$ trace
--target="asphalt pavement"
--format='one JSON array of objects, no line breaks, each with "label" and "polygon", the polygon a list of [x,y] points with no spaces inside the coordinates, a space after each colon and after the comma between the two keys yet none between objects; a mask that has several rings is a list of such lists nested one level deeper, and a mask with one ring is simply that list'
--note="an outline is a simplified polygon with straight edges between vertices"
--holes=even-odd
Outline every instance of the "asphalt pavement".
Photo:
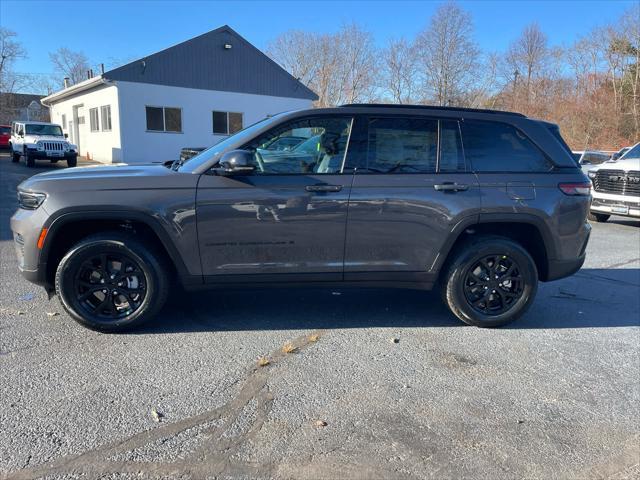
[{"label": "asphalt pavement", "polygon": [[594,224],[584,268],[571,278],[541,285],[535,304],[523,319],[503,329],[481,329],[464,325],[449,313],[435,293],[395,290],[307,289],[223,290],[185,294],[175,290],[165,311],[145,328],[129,334],[109,335],[89,331],[72,322],[55,299],[19,277],[8,221],[15,209],[15,185],[34,173],[65,166],[41,164],[34,170],[0,157],[0,478],[227,479],[311,478],[486,478],[639,479],[640,473],[640,222],[617,217],[605,224]]}]

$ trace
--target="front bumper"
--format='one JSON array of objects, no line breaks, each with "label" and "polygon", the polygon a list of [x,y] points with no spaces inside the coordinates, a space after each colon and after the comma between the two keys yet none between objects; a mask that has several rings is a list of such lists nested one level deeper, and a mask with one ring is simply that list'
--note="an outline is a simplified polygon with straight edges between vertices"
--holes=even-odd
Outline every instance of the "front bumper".
[{"label": "front bumper", "polygon": [[40,262],[40,255],[41,251],[38,247],[38,239],[48,217],[47,213],[42,206],[35,210],[30,210],[18,209],[11,218],[10,224],[13,235],[15,249],[18,261],[18,268],[24,278],[31,282],[46,288],[50,288],[46,278],[46,264]]},{"label": "front bumper", "polygon": [[65,160],[70,158],[74,158],[78,155],[76,151],[70,151],[60,152],[60,155],[49,152],[30,148],[27,151],[28,155],[37,160]]},{"label": "front bumper", "polygon": [[599,192],[593,192],[592,201],[590,209],[593,212],[606,214],[626,216],[640,218],[640,197],[610,194]]}]

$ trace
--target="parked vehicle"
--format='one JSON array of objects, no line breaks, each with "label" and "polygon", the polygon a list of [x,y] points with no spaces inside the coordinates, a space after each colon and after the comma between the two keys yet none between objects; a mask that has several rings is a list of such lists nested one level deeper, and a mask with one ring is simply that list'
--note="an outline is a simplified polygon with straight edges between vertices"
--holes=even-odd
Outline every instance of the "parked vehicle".
[{"label": "parked vehicle", "polygon": [[44,159],[54,163],[64,159],[69,167],[75,167],[77,163],[77,146],[68,142],[59,125],[51,123],[26,121],[28,122],[12,122],[10,148],[13,162],[19,162],[22,157],[28,167],[34,167],[36,160]]},{"label": "parked vehicle", "polygon": [[612,161],[616,161],[629,151],[632,147],[623,147],[618,151],[612,154],[610,160]]},{"label": "parked vehicle", "polygon": [[590,209],[589,219],[598,222],[606,222],[612,214],[631,217],[640,218],[640,142],[632,147],[619,159],[613,164],[609,163],[600,165],[587,173],[593,185],[593,197]]},{"label": "parked vehicle", "polygon": [[181,149],[179,160],[180,164],[182,164],[200,153],[206,149],[206,147],[186,147]]},{"label": "parked vehicle", "polygon": [[[183,165],[103,166],[35,175],[18,186],[19,208],[11,221],[20,268],[26,279],[57,293],[65,310],[76,320],[91,329],[118,332],[155,317],[177,280],[186,289],[221,288],[257,285],[382,286],[430,289],[437,286],[453,314],[468,324],[485,327],[500,326],[523,315],[535,297],[538,281],[550,281],[573,274],[583,263],[591,227],[586,221],[590,200],[590,182],[576,164],[556,125],[508,112],[423,106],[347,105],[342,107],[287,112],[265,119],[212,146]],[[265,163],[259,147],[282,136],[304,136],[317,146],[315,160],[292,162],[289,151]]]},{"label": "parked vehicle", "polygon": [[573,154],[574,158],[578,163],[581,167],[584,173],[586,173],[590,170],[596,165],[598,165],[607,161],[610,159],[610,155],[604,152],[598,151],[574,151]]},{"label": "parked vehicle", "polygon": [[11,134],[11,126],[4,125],[0,125],[0,148],[8,148],[9,146]]}]

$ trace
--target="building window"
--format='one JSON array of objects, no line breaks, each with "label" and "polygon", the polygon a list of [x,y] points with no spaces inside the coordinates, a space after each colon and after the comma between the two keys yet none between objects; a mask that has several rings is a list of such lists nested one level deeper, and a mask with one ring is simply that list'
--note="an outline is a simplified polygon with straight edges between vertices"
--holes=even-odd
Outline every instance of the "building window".
[{"label": "building window", "polygon": [[213,127],[213,133],[220,135],[230,135],[243,129],[243,114],[236,112],[230,112],[212,111]]},{"label": "building window", "polygon": [[111,118],[111,110],[110,105],[105,105],[107,106],[101,106],[100,109],[101,117],[102,131],[111,131],[112,127]]},{"label": "building window", "polygon": [[169,132],[182,132],[181,112],[181,108],[163,107],[154,107],[146,106],[146,115],[147,129],[148,131]]},{"label": "building window", "polygon": [[90,110],[89,108],[90,118],[90,130],[93,132],[99,131],[99,123],[98,108],[91,108]]},{"label": "building window", "polygon": [[62,125],[63,129],[67,130],[67,125],[66,114],[63,114],[62,117]]}]

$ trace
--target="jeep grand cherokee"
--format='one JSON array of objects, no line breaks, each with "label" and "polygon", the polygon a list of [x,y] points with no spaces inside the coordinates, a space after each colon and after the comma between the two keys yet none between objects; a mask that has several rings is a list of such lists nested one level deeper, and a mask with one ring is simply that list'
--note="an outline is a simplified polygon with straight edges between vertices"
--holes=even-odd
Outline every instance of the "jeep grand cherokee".
[{"label": "jeep grand cherokee", "polygon": [[[173,280],[188,289],[243,285],[317,285],[382,286],[430,289],[437,286],[454,315],[475,326],[498,326],[520,317],[534,301],[538,281],[548,281],[571,275],[583,265],[590,227],[586,221],[590,200],[590,183],[574,160],[555,125],[509,112],[435,107],[376,105],[347,105],[343,107],[286,112],[260,121],[210,148],[183,164],[111,166],[72,169],[36,175],[19,185],[19,208],[11,220],[21,271],[26,278],[57,294],[69,315],[87,327],[104,331],[121,331],[153,318],[163,305]],[[315,148],[263,152],[260,147],[283,137],[307,138]]]}]

